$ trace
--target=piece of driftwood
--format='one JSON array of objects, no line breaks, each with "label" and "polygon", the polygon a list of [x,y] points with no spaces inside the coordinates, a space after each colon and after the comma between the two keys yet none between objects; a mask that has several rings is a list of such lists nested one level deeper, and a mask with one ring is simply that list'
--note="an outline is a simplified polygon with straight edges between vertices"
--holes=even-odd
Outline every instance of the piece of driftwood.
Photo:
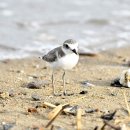
[{"label": "piece of driftwood", "polygon": [[[43,102],[42,107],[45,107],[56,108],[57,106],[53,104],[47,102]],[[75,115],[75,114],[72,110],[71,112],[71,108],[67,107],[62,111],[65,113],[67,113]],[[74,103],[80,100],[85,98],[86,96],[87,95],[83,96],[74,100],[70,101],[72,102],[66,103],[69,107],[69,103],[70,104]],[[84,113],[86,112],[82,112],[82,115],[86,114]]]},{"label": "piece of driftwood", "polygon": [[52,120],[55,116],[55,114],[56,116],[58,112],[69,105],[70,104],[66,104],[62,105],[59,105],[54,108],[48,115],[48,119]]},{"label": "piece of driftwood", "polygon": [[48,115],[48,116],[50,119],[50,120],[45,127],[48,128],[53,122],[56,118],[63,110],[67,105],[68,107],[68,104],[64,104],[66,105],[59,105],[51,111]]},{"label": "piece of driftwood", "polygon": [[[76,110],[74,110],[76,106],[69,106],[68,104],[68,108],[67,106],[64,110],[63,108],[63,113],[68,114],[76,115]],[[44,102],[43,104],[43,108],[44,107],[56,108],[57,106],[53,104],[46,102]],[[85,115],[86,114],[85,111],[82,111],[82,115]]]},{"label": "piece of driftwood", "polygon": [[81,119],[82,113],[82,109],[78,108],[77,113],[77,130],[81,130],[82,128]]},{"label": "piece of driftwood", "polygon": [[[57,106],[53,104],[46,102],[44,102],[43,104],[43,108],[44,107],[56,108]],[[66,107],[63,111],[63,112],[73,114],[72,110],[71,112],[70,109]]]},{"label": "piece of driftwood", "polygon": [[55,108],[57,106],[48,102],[43,102],[43,105],[41,106],[46,107]]}]

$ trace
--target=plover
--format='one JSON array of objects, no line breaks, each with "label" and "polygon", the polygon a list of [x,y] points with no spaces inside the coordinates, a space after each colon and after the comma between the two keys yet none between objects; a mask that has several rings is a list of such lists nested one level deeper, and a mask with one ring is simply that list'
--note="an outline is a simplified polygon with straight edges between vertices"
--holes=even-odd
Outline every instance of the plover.
[{"label": "plover", "polygon": [[65,41],[62,46],[60,46],[52,50],[42,57],[42,59],[48,63],[49,63],[50,67],[53,69],[52,76],[52,80],[53,94],[56,95],[57,95],[55,91],[54,80],[54,70],[57,69],[62,69],[64,72],[62,77],[63,81],[63,94],[66,95],[67,95],[65,84],[65,74],[66,70],[69,70],[76,66],[76,63],[77,65],[79,59],[78,48],[78,44],[75,40],[71,39],[69,39]]}]

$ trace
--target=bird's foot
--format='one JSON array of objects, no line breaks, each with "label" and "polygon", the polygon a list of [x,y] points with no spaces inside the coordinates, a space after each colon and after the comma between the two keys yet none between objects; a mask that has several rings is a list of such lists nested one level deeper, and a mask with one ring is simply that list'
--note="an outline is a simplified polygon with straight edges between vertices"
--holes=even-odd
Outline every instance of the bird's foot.
[{"label": "bird's foot", "polygon": [[65,90],[62,95],[65,96],[67,96],[67,92]]},{"label": "bird's foot", "polygon": [[65,96],[71,96],[75,94],[73,93],[67,93],[65,90],[65,93],[64,91],[62,95]]}]

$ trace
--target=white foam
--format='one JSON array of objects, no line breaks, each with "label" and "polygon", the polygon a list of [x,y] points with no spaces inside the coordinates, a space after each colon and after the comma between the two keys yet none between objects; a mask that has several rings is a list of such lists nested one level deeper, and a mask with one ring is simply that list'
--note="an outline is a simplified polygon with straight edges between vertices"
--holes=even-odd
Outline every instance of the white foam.
[{"label": "white foam", "polygon": [[14,12],[12,10],[4,9],[6,10],[2,10],[1,13],[3,16],[10,16],[14,15]]}]

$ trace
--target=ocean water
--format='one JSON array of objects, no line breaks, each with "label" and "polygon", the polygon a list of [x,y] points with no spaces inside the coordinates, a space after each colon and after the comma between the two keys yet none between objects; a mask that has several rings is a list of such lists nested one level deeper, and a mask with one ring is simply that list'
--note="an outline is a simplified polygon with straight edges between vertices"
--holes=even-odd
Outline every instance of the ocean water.
[{"label": "ocean water", "polygon": [[0,60],[12,58],[22,58],[28,56],[42,55],[53,48],[63,44],[62,43],[67,39],[72,38],[79,42],[79,48],[80,52],[97,52],[109,49],[114,48],[130,45],[130,0],[0,0]]}]

